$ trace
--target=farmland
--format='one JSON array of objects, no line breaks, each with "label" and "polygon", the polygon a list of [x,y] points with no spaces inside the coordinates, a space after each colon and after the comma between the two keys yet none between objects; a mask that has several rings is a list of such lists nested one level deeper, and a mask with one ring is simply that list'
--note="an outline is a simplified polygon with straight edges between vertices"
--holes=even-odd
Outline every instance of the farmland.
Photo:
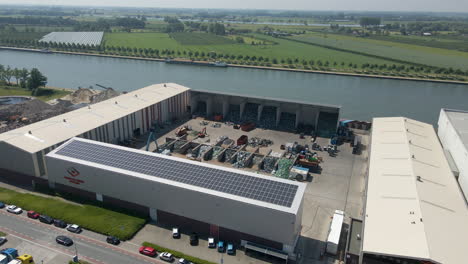
[{"label": "farmland", "polygon": [[179,32],[175,33],[171,33],[170,36],[172,38],[182,45],[215,45],[232,44],[236,43],[234,41],[230,39],[225,37],[212,34],[204,33]]},{"label": "farmland", "polygon": [[[203,52],[213,52],[232,55],[253,56],[279,60],[284,59],[316,60],[327,61],[331,63],[336,62],[338,68],[343,61],[345,64],[352,63],[360,64],[364,63],[379,64],[392,64],[395,62],[350,53],[337,51],[329,49],[296,42],[284,39],[280,39],[258,34],[250,34],[256,39],[264,39],[270,45],[252,45],[249,43],[239,44],[234,42],[226,37],[216,36],[211,38],[216,41],[216,44],[208,44],[208,38],[204,38],[205,44],[201,44],[200,38],[193,38],[194,34],[199,34],[210,35],[206,33],[177,33],[177,39],[166,33],[106,33],[104,39],[106,46],[114,46],[136,48],[149,48],[162,50],[166,49],[182,51]],[[220,44],[219,38],[227,39],[224,44]],[[185,43],[192,43],[191,45],[183,44]]]},{"label": "farmland", "polygon": [[310,43],[313,44],[346,50],[378,56],[414,63],[442,67],[451,67],[457,69],[468,70],[468,53],[454,50],[443,49],[431,47],[414,45],[405,43],[380,40],[333,34],[315,33],[311,33],[290,37],[292,39]]}]

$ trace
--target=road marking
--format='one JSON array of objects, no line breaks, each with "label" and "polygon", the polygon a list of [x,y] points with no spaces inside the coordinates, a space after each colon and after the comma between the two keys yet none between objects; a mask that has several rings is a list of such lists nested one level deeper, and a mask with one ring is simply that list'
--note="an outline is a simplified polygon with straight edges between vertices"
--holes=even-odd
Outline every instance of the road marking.
[{"label": "road marking", "polygon": [[[10,236],[18,238],[21,240],[24,240],[28,242],[44,248],[54,251],[58,253],[66,255],[70,257],[73,257],[73,255],[70,255],[66,253],[62,252],[58,250],[41,244],[36,242],[32,241],[30,237],[21,233],[14,231],[8,228],[2,227],[0,227],[0,230],[3,230],[8,233],[8,236]],[[22,235],[20,236],[11,233],[14,233]]]},{"label": "road marking", "polygon": [[[89,242],[93,244],[101,247],[105,249],[110,249],[114,251],[129,257],[135,258],[142,261],[149,263],[153,263],[160,264],[165,263],[157,258],[153,259],[150,259],[141,255],[132,252],[123,248],[117,247],[116,246],[112,247],[107,244],[96,239],[85,236],[81,234],[75,234],[70,232],[66,233],[62,230],[65,230],[52,225],[48,225],[37,221],[26,216],[22,214],[14,215],[10,213],[6,213],[5,211],[0,211],[4,215],[12,217],[18,217],[24,222],[33,224],[41,229],[45,228],[55,232],[60,231],[60,234],[65,234],[72,237],[80,240],[84,242]],[[125,242],[136,246],[140,248],[140,246],[130,242]],[[23,234],[22,234],[30,239],[35,239]],[[86,259],[93,259],[91,258],[86,256]],[[96,260],[95,262],[104,263]],[[20,234],[22,233],[11,231]]]}]

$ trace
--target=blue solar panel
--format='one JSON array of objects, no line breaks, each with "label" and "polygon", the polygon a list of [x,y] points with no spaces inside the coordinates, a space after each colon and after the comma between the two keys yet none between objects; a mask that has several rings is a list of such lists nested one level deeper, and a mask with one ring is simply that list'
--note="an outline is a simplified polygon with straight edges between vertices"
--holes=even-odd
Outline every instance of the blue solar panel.
[{"label": "blue solar panel", "polygon": [[89,142],[74,140],[61,148],[56,154],[112,167],[178,182],[252,199],[282,206],[291,207],[298,188],[297,185],[251,176],[239,173],[222,170],[151,155],[144,153],[139,153],[114,147],[110,145],[106,146]]}]

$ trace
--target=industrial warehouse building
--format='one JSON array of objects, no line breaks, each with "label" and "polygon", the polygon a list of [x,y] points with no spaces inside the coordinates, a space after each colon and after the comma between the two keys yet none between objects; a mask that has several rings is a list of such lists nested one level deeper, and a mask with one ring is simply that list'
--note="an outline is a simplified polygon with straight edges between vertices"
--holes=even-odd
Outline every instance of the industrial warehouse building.
[{"label": "industrial warehouse building", "polygon": [[161,123],[181,117],[186,113],[189,100],[189,88],[175,84],[159,84],[150,86],[98,103],[19,128],[0,134],[0,152],[2,157],[0,161],[0,176],[9,177],[11,180],[37,183],[47,180],[47,169],[44,158],[46,154],[71,138],[76,137],[81,137],[99,141],[117,144],[122,141],[147,132],[156,120]]},{"label": "industrial warehouse building", "polygon": [[[268,98],[254,98],[192,90],[180,85],[169,83],[148,86],[125,94],[42,121],[0,134],[0,177],[19,184],[47,185],[59,190],[146,213],[162,224],[179,226],[183,230],[196,231],[204,235],[209,235],[241,244],[248,248],[284,258],[292,257],[301,230],[302,206],[305,184],[203,163],[195,162],[119,146],[124,141],[145,134],[156,124],[161,124],[188,117],[198,102],[215,100],[209,113],[205,113],[210,116],[218,111],[222,114],[223,109],[247,108],[253,104],[258,108],[259,120],[267,115],[261,110],[276,107],[275,124],[281,124],[284,112],[297,121],[292,126],[306,125],[323,127],[323,131],[335,130],[338,123],[340,107],[319,105]],[[228,106],[220,106],[219,102],[228,102]],[[243,117],[239,111],[239,120]],[[220,96],[225,101],[218,101]]]},{"label": "industrial warehouse building", "polygon": [[468,212],[464,199],[449,165],[432,125],[401,117],[396,118],[374,118],[371,141],[362,241],[361,263],[434,263],[455,264],[462,263],[468,251]]},{"label": "industrial warehouse building", "polygon": [[[47,167],[45,163],[45,155],[66,141],[74,137],[80,137],[108,143],[117,144],[148,132],[155,122],[161,124],[189,115],[195,103],[203,100],[218,102],[218,94],[211,92],[194,91],[186,87],[173,83],[153,85],[130,92],[111,99],[82,108],[38,122],[0,134],[0,152],[3,157],[0,161],[0,177],[31,184],[46,183],[47,177]],[[229,102],[229,108],[245,106],[245,102],[258,102],[260,108],[276,105],[278,114],[276,123],[280,123],[282,113],[287,113],[297,117],[296,127],[300,124],[317,124],[318,128],[328,132],[336,129],[338,122],[340,107],[309,104],[302,102],[286,101],[282,102],[278,99],[266,99],[243,97],[239,95],[233,96],[222,94],[224,101],[219,102]],[[217,109],[218,103],[213,103],[213,111],[223,109]],[[212,113],[207,113],[209,117]]]},{"label": "industrial warehouse building", "polygon": [[194,231],[228,241],[238,242],[245,246],[248,242],[263,245],[289,253],[293,252],[301,229],[302,207],[305,184],[207,164],[85,139],[74,138],[48,154],[47,160],[49,184],[57,189],[88,196],[99,200],[146,211],[155,220],[187,230]]},{"label": "industrial warehouse building", "polygon": [[438,122],[438,135],[443,146],[447,153],[448,160],[453,162],[452,169],[461,189],[464,194],[465,200],[468,201],[468,111],[455,110],[449,109],[441,109],[441,110]]}]

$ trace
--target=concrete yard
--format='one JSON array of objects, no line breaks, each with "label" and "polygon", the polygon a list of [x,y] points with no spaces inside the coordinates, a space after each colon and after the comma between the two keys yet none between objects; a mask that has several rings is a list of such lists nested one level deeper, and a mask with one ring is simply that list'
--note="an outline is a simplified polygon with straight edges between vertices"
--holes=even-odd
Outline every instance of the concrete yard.
[{"label": "concrete yard", "polygon": [[[324,159],[321,165],[322,171],[318,173],[311,173],[311,177],[307,183],[304,201],[301,236],[298,241],[296,251],[299,257],[298,263],[332,263],[343,259],[346,233],[351,217],[362,219],[363,201],[368,154],[367,149],[370,137],[366,134],[360,134],[362,138],[363,152],[359,155],[353,155],[350,144],[346,143],[338,147],[339,151],[337,157],[330,157],[327,152],[317,152]],[[302,145],[311,145],[312,136],[306,136],[303,140],[298,133],[272,130],[256,129],[249,132],[233,129],[231,125],[217,122],[222,126],[217,128],[210,126],[216,122],[211,121],[206,126],[201,124],[204,118],[197,118],[175,124],[157,132],[157,138],[158,146],[166,142],[166,137],[176,138],[175,132],[178,127],[185,125],[190,127],[195,131],[200,131],[206,127],[208,135],[202,139],[196,139],[197,143],[214,144],[220,136],[226,136],[235,141],[242,135],[246,135],[250,138],[257,137],[272,140],[274,144],[268,147],[258,149],[261,154],[267,154],[270,150],[276,152],[285,152],[279,147],[288,142],[296,142]],[[202,238],[199,247],[193,247],[189,245],[187,235],[180,240],[172,240],[170,228],[149,223],[142,231],[140,231],[132,241],[137,244],[146,241],[153,242],[166,247],[215,262],[220,262],[221,256],[216,250],[206,248],[207,241]],[[330,256],[324,253],[327,238],[332,217],[335,210],[343,210],[345,214],[345,222],[343,227],[342,238],[337,256]],[[281,260],[255,255],[246,256],[243,251],[238,250],[237,256],[224,256],[223,263],[281,263]],[[317,143],[323,146],[329,145],[330,140],[326,138],[317,138]],[[232,164],[214,161],[201,161],[211,163],[232,168]],[[155,144],[151,143],[150,150],[155,150]],[[185,155],[173,154],[174,156],[185,157]],[[252,171],[252,167],[241,169]],[[193,139],[189,134],[188,140]]]}]

